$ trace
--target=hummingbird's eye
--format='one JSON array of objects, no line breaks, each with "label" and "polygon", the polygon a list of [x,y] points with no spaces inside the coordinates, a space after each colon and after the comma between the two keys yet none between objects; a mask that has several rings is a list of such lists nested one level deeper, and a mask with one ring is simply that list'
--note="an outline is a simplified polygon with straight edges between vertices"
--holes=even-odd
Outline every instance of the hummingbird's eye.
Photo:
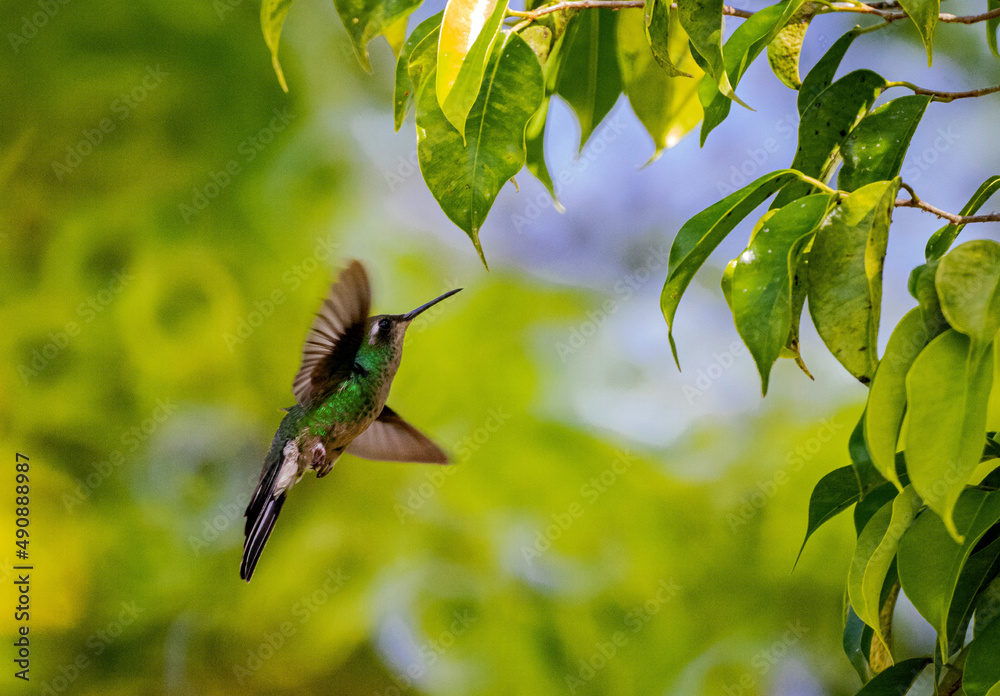
[{"label": "hummingbird's eye", "polygon": [[378,325],[378,329],[379,333],[383,333],[383,334],[387,333],[390,327],[389,320],[384,318],[379,320]]}]

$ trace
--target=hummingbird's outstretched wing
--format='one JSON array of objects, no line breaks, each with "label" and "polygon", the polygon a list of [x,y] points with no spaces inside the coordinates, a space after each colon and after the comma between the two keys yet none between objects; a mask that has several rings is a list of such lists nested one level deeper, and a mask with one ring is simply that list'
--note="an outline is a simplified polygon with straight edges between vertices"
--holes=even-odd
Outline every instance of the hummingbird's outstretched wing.
[{"label": "hummingbird's outstretched wing", "polygon": [[371,460],[404,462],[449,464],[447,455],[432,441],[403,419],[389,407],[385,406],[376,420],[349,444],[346,450],[350,454]]},{"label": "hummingbird's outstretched wing", "polygon": [[371,302],[371,291],[367,274],[362,264],[355,260],[344,269],[331,287],[305,340],[301,366],[293,382],[293,392],[298,403],[305,405],[314,397],[324,393],[350,375],[357,354],[363,340]]}]

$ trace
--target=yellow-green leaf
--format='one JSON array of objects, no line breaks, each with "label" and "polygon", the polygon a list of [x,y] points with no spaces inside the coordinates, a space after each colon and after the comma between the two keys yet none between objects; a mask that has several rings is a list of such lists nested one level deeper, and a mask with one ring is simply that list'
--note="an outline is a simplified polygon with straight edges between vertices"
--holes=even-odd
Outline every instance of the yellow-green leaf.
[{"label": "yellow-green leaf", "polygon": [[284,91],[288,93],[288,87],[278,57],[279,42],[283,25],[293,0],[262,0],[260,16],[262,29],[266,44],[270,50],[272,58],[272,64],[280,85]]},{"label": "yellow-green leaf", "polygon": [[770,370],[788,341],[793,321],[793,282],[803,248],[827,213],[831,198],[829,194],[819,194],[795,201],[775,211],[769,211],[767,219],[754,235],[745,251],[737,258],[732,280],[732,309],[737,330],[753,357],[761,378],[763,394],[767,391]]},{"label": "yellow-green leaf", "polygon": [[898,570],[902,588],[919,613],[936,629],[943,654],[948,652],[948,618],[963,569],[977,544],[1000,519],[1000,491],[987,492],[970,489],[963,492],[954,509],[954,523],[964,540],[958,543],[946,529],[940,517],[927,510],[919,515],[903,536],[898,549]]},{"label": "yellow-green leaf", "polygon": [[394,55],[398,58],[399,54],[406,39],[406,33],[408,21],[408,16],[403,16],[385,29],[384,35]]},{"label": "yellow-green leaf", "polygon": [[[672,147],[694,128],[701,119],[702,111],[697,95],[698,78],[675,77],[654,58],[645,35],[642,11],[637,8],[619,11],[617,41],[618,55],[624,89],[634,112],[653,139],[655,149],[650,161],[655,161],[665,149]],[[691,73],[702,74],[689,52],[687,38],[674,17],[669,40],[672,63]]]},{"label": "yellow-green leaf", "polygon": [[906,379],[907,400],[909,413],[905,447],[905,454],[910,480],[917,492],[942,519],[949,532],[958,540],[962,537],[951,516],[955,504],[978,464],[984,449],[987,407],[993,374],[992,343],[986,351],[975,370],[968,370],[971,342],[967,336],[950,329],[931,341],[918,356],[911,367]]},{"label": "yellow-green leaf", "polygon": [[767,46],[767,57],[772,70],[781,82],[792,89],[800,89],[801,81],[799,74],[799,64],[802,45],[809,25],[815,14],[817,5],[812,2],[805,2],[795,13]]},{"label": "yellow-green leaf", "polygon": [[970,369],[974,369],[1000,327],[1000,244],[991,240],[974,240],[958,246],[941,259],[935,275],[935,282],[943,315],[951,326],[971,339]]},{"label": "yellow-green leaf", "polygon": [[933,35],[938,21],[940,10],[940,0],[899,0],[900,5],[912,20],[918,31],[925,46],[928,58],[928,66],[932,64],[932,49]]},{"label": "yellow-green leaf", "polygon": [[896,451],[906,406],[906,376],[913,362],[926,344],[928,338],[920,308],[915,308],[905,315],[891,335],[872,382],[865,411],[864,436],[874,467],[889,481],[902,490],[896,471]]},{"label": "yellow-green leaf", "polygon": [[877,344],[882,288],[882,272],[891,214],[899,184],[899,179],[870,184],[850,194],[840,202],[817,232],[808,256],[808,285],[810,314],[820,336],[836,359],[859,381],[868,385],[874,375],[877,362]]},{"label": "yellow-green leaf", "polygon": [[875,634],[885,645],[886,639],[880,629],[881,589],[895,557],[902,537],[913,521],[921,505],[920,499],[911,486],[907,486],[898,496],[878,510],[865,526],[858,538],[848,577],[848,592],[851,605],[859,617],[873,629]]},{"label": "yellow-green leaf", "polygon": [[464,134],[466,119],[478,96],[487,62],[500,32],[502,21],[507,9],[507,0],[449,0],[445,9],[440,31],[437,56],[436,91],[439,104],[445,116],[460,134]]},{"label": "yellow-green leaf", "polygon": [[936,270],[939,264],[939,260],[933,260],[914,268],[910,275],[908,282],[908,288],[912,296],[917,300],[928,342],[950,327],[941,311],[940,302],[935,284]]}]

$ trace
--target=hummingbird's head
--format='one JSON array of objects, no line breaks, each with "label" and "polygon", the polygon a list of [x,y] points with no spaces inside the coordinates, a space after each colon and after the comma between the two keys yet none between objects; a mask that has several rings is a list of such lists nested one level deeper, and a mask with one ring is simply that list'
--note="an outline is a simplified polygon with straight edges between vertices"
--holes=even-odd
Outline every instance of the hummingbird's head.
[{"label": "hummingbird's head", "polygon": [[463,288],[457,288],[445,293],[431,301],[405,314],[393,315],[377,315],[369,319],[367,343],[372,346],[390,346],[401,349],[406,329],[416,317],[439,302],[459,292]]}]

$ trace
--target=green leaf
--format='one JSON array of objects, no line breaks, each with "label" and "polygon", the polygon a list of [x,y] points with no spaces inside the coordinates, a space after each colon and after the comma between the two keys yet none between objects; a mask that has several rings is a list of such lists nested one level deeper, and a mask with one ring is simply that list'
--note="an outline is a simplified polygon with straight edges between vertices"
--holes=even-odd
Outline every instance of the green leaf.
[{"label": "green leaf", "polygon": [[[410,77],[410,59],[418,45],[429,36],[433,34],[435,38],[425,46],[425,50],[435,44],[443,13],[440,12],[418,24],[404,43],[397,58],[395,73],[394,98],[394,124],[396,132],[398,132],[414,100],[416,88]],[[433,53],[427,61],[433,66]]]},{"label": "green leaf", "polygon": [[802,45],[810,23],[815,15],[817,5],[812,2],[804,2],[801,6],[767,46],[767,57],[770,65],[776,77],[789,88],[798,90],[802,83],[799,73],[799,64]]},{"label": "green leaf", "polygon": [[418,156],[421,170],[428,187],[448,217],[468,234],[485,264],[478,232],[502,186],[521,169],[525,161],[525,130],[528,121],[540,106],[544,92],[542,73],[534,52],[519,36],[509,35],[504,43],[498,43],[487,69],[479,96],[469,115],[464,140],[446,119],[437,101],[434,80],[426,79],[417,97]]},{"label": "green leaf", "polygon": [[1000,492],[987,492],[972,489],[964,491],[954,509],[954,524],[964,538],[964,542],[957,543],[945,527],[940,517],[927,511],[919,515],[903,536],[898,553],[898,567],[902,588],[916,609],[938,631],[939,645],[944,655],[948,650],[947,622],[959,577],[974,547],[993,525],[1000,521]]},{"label": "green leaf", "polygon": [[995,621],[972,641],[965,664],[962,685],[966,696],[995,696],[1000,686],[1000,662],[997,658],[1000,653],[1000,622]]},{"label": "green leaf", "polygon": [[809,309],[814,324],[820,336],[836,359],[859,381],[868,385],[874,375],[877,362],[877,341],[881,302],[883,262],[886,250],[891,213],[899,186],[899,179],[867,185],[844,198],[817,231],[808,258]]},{"label": "green leaf", "polygon": [[990,240],[974,240],[958,246],[941,259],[935,275],[935,282],[943,315],[954,329],[971,337],[970,369],[974,369],[1000,327],[1000,244]]},{"label": "green leaf", "polygon": [[[801,4],[802,0],[785,0],[785,2],[765,8],[756,12],[739,26],[727,41],[723,50],[725,69],[729,84],[736,88],[746,70]],[[698,90],[699,98],[706,114],[701,132],[701,144],[705,144],[708,134],[728,116],[732,103],[730,96],[721,91],[713,75],[707,75],[702,78]]]},{"label": "green leaf", "polygon": [[908,692],[926,666],[930,663],[931,659],[924,657],[909,659],[887,668],[872,678],[855,696],[899,696]]},{"label": "green leaf", "polygon": [[545,161],[544,144],[545,128],[550,101],[550,96],[545,96],[540,107],[529,121],[525,131],[526,154],[526,165],[528,169],[545,187],[552,198],[560,208],[554,184]]},{"label": "green leaf", "polygon": [[[987,441],[983,456],[984,460],[991,459],[1000,458],[1000,441],[997,440],[998,432],[987,432]],[[1000,483],[1000,468],[994,470],[991,474],[997,478],[997,482]]]},{"label": "green leaf", "polygon": [[500,32],[502,22],[507,10],[507,0],[448,0],[441,25],[438,47],[436,81],[436,93],[443,113],[460,134],[464,134],[466,121],[479,93],[487,63]]},{"label": "green leaf", "polygon": [[765,175],[702,211],[687,221],[678,232],[671,246],[668,263],[668,275],[661,294],[660,305],[669,329],[668,333],[675,362],[679,363],[672,333],[676,309],[681,297],[694,275],[711,253],[732,230],[740,222],[765,200],[793,180],[797,179],[797,174],[788,170],[779,170]]},{"label": "green leaf", "polygon": [[392,25],[410,14],[421,4],[422,0],[334,0],[335,7],[345,27],[360,62],[366,71],[371,72],[367,46],[370,40],[383,33]]},{"label": "green leaf", "polygon": [[732,309],[737,330],[754,359],[761,377],[763,393],[766,395],[770,370],[788,341],[792,326],[794,310],[792,300],[793,281],[804,247],[812,239],[812,234],[825,217],[831,201],[830,194],[819,194],[795,201],[774,212],[754,236],[747,248],[737,259],[732,280]]},{"label": "green leaf", "polygon": [[554,184],[546,164],[544,146],[545,130],[551,95],[555,90],[560,68],[566,54],[565,45],[567,21],[563,13],[553,13],[542,17],[550,24],[543,25],[536,23],[524,30],[521,35],[532,47],[541,62],[543,77],[545,84],[545,96],[539,109],[531,118],[526,130],[526,165],[529,171],[545,186],[553,200],[555,209],[562,213],[564,209],[559,201]]},{"label": "green leaf", "polygon": [[611,9],[601,8],[578,13],[570,22],[565,40],[563,61],[558,74],[556,90],[570,105],[578,118],[581,130],[580,147],[581,151],[596,128],[615,104],[622,91],[622,86],[618,63],[616,43],[616,17]]},{"label": "green leaf", "polygon": [[[671,11],[669,2],[665,0],[646,0],[644,8],[644,31],[651,50],[655,59],[668,73],[671,77],[694,77],[693,73],[688,73],[676,64],[685,61],[692,65],[696,65],[688,47],[689,43],[687,36],[680,27],[676,12]],[[674,57],[680,53],[680,62]]]},{"label": "green leaf", "polygon": [[875,109],[863,118],[842,143],[840,150],[844,162],[838,177],[838,189],[852,191],[869,183],[891,179],[898,175],[911,139],[931,99],[925,95],[909,95],[892,100]]},{"label": "green leaf", "polygon": [[727,97],[748,108],[736,95],[729,81],[722,50],[723,0],[679,0],[677,4],[680,24],[688,35],[691,44],[704,63],[703,69],[715,82],[720,92]]},{"label": "green leaf", "polygon": [[392,51],[394,56],[398,58],[399,54],[406,39],[406,33],[408,22],[408,16],[403,16],[385,29],[383,33]]},{"label": "green leaf", "polygon": [[917,300],[928,341],[939,335],[949,327],[947,321],[941,311],[940,302],[935,284],[936,271],[939,264],[938,259],[914,268],[908,281],[908,288],[912,296]]},{"label": "green leaf", "polygon": [[732,291],[733,276],[735,271],[735,267],[737,263],[737,259],[732,259],[727,265],[724,270],[721,278],[720,285],[725,300],[731,312],[733,308]]},{"label": "green leaf", "polygon": [[874,514],[898,495],[899,491],[894,484],[887,482],[870,489],[856,505],[853,512],[856,536],[859,536]]},{"label": "green leaf", "polygon": [[808,540],[815,531],[828,521],[857,502],[861,496],[857,478],[852,467],[847,466],[836,469],[825,475],[816,485],[812,492],[809,504],[807,530],[798,555],[796,559],[797,563]]},{"label": "green leaf", "polygon": [[[702,110],[697,98],[698,80],[674,77],[655,60],[645,37],[642,11],[637,8],[621,10],[618,19],[617,45],[620,69],[625,91],[633,110],[653,140],[655,149],[650,161],[655,161],[665,149],[673,146],[695,127],[702,117]],[[677,24],[671,34],[673,52],[680,64],[693,73],[701,73],[688,51],[688,40]]]},{"label": "green leaf", "polygon": [[[781,353],[780,357],[793,359],[802,372],[809,378],[813,379],[801,356],[800,349],[800,329],[801,315],[804,307],[808,289],[806,283],[805,268],[800,264],[795,267],[792,277],[791,315],[792,323],[786,343]],[[807,254],[812,241],[812,237],[802,245],[802,253]]]},{"label": "green leaf", "polygon": [[926,344],[928,339],[920,309],[914,309],[905,315],[891,335],[884,354],[875,373],[868,397],[864,427],[865,440],[874,466],[886,479],[902,490],[896,471],[896,451],[906,406],[906,376],[913,362]]},{"label": "green leaf", "polygon": [[863,647],[863,637],[867,626],[857,615],[848,603],[845,608],[844,627],[842,644],[845,654],[863,682],[867,682],[870,677],[866,653]]},{"label": "green leaf", "polygon": [[407,67],[407,72],[412,88],[411,92],[415,100],[419,97],[422,88],[425,83],[434,73],[436,62],[437,44],[439,32],[435,29],[422,39],[413,49],[410,55]]},{"label": "green leaf", "polygon": [[969,370],[970,339],[954,330],[948,330],[930,342],[913,363],[906,380],[909,413],[905,447],[905,454],[911,482],[930,508],[937,512],[956,539],[960,539],[961,533],[952,520],[952,509],[981,459],[985,440],[986,416],[993,371],[992,343],[976,370]]},{"label": "green leaf", "polygon": [[966,563],[959,577],[949,612],[947,631],[949,642],[949,653],[954,654],[964,645],[969,624],[976,606],[976,601],[991,579],[995,577],[1000,563],[1000,538],[972,554]]},{"label": "green leaf", "polygon": [[887,648],[886,639],[880,631],[881,590],[897,551],[900,540],[914,519],[922,504],[912,487],[908,486],[890,503],[885,504],[869,521],[858,538],[848,578],[848,590],[851,604],[857,614],[867,625],[871,626],[875,634]]},{"label": "green leaf", "polygon": [[866,499],[870,491],[887,483],[886,479],[875,469],[865,441],[863,429],[866,413],[863,411],[848,440],[848,450],[859,488],[861,490],[862,500]]},{"label": "green leaf", "polygon": [[[931,261],[941,258],[947,251],[965,226],[948,224],[938,230],[929,238],[925,251],[926,260]],[[975,214],[996,191],[1000,189],[1000,176],[992,176],[982,184],[959,214],[964,216]]]},{"label": "green leaf", "polygon": [[977,597],[974,613],[974,635],[979,635],[1000,616],[1000,575],[993,578]]},{"label": "green leaf", "polygon": [[803,79],[797,99],[797,107],[800,115],[804,114],[814,99],[831,85],[841,62],[844,56],[856,37],[860,35],[860,27],[856,27],[839,37]]},{"label": "green leaf", "polygon": [[933,35],[938,21],[940,10],[940,0],[899,0],[899,4],[914,23],[926,48],[928,59],[928,66],[932,65],[932,49]]},{"label": "green leaf", "polygon": [[543,72],[550,53],[553,47],[553,33],[550,28],[541,24],[532,24],[520,32],[521,37],[532,49],[538,58],[539,62],[543,67]]},{"label": "green leaf", "polygon": [[[986,29],[989,48],[996,57],[1000,58],[1000,50],[998,50],[997,37],[997,30],[1000,25],[1000,17],[995,17],[986,21]],[[987,11],[992,11],[1000,8],[1000,0],[987,0]]]},{"label": "green leaf", "polygon": [[283,91],[288,92],[288,86],[279,62],[278,53],[280,37],[283,25],[293,0],[262,0],[260,15],[261,26],[265,41],[271,52],[273,68]]},{"label": "green leaf", "polygon": [[[838,161],[840,146],[857,123],[867,112],[886,86],[885,78],[869,70],[858,70],[847,75],[832,84],[815,98],[802,114],[798,134],[798,146],[791,168],[817,179],[824,181]],[[775,200],[772,207],[779,207],[812,191],[812,186],[806,182],[787,187]]]}]

